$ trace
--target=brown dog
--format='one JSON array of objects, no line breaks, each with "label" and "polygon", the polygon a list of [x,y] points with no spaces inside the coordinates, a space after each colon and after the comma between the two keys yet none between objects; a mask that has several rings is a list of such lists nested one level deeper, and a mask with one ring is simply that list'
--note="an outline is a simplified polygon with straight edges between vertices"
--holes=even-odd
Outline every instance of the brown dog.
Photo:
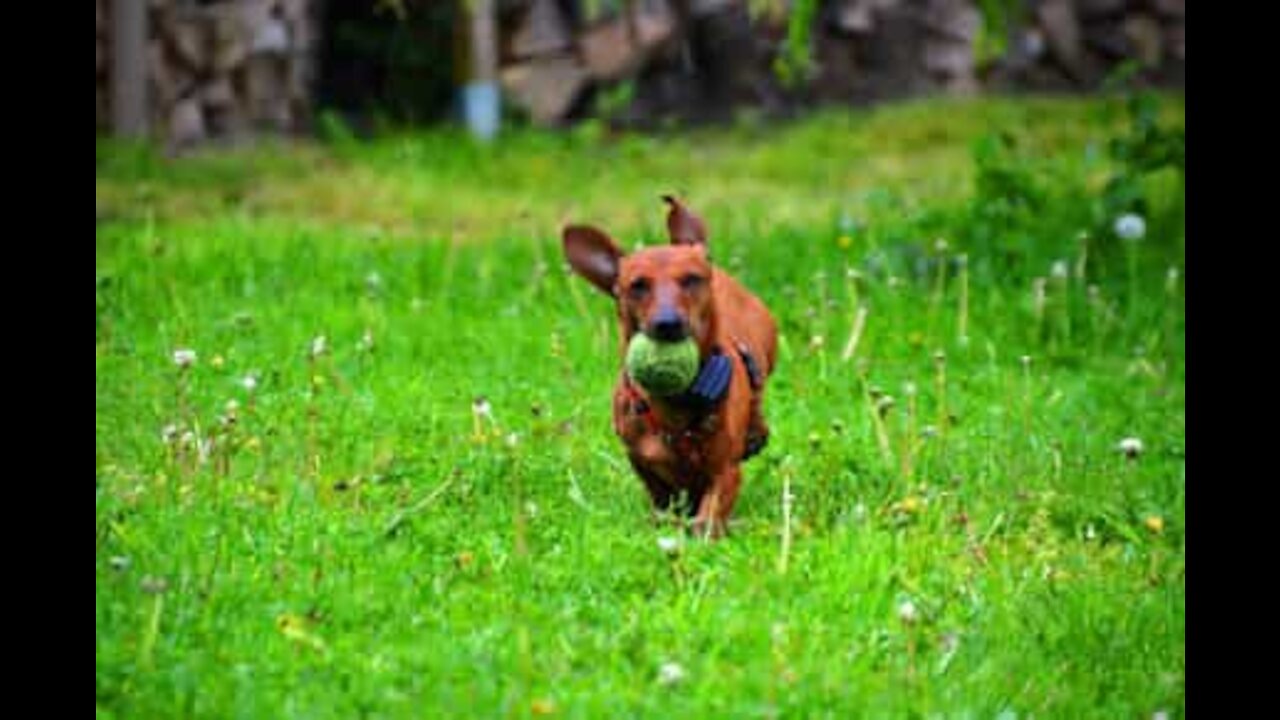
[{"label": "brown dog", "polygon": [[624,368],[614,394],[613,412],[614,430],[625,444],[632,466],[645,484],[656,510],[668,510],[681,491],[687,495],[695,530],[716,536],[724,532],[741,484],[741,464],[764,448],[769,435],[761,413],[764,386],[776,363],[776,325],[766,306],[725,271],[712,266],[707,252],[705,223],[673,197],[663,196],[669,207],[667,226],[672,244],[624,254],[605,232],[589,226],[567,226],[563,232],[564,251],[573,270],[617,301],[623,353],[635,332],[642,332],[657,340],[676,341],[692,336],[700,349],[701,371],[688,391],[675,397],[654,397],[631,381]]}]

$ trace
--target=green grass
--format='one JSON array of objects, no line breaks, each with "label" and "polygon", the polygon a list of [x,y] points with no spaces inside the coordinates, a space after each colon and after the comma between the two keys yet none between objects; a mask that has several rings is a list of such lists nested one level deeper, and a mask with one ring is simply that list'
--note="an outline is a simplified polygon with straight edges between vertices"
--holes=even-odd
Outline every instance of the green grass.
[{"label": "green grass", "polygon": [[[775,130],[745,127],[678,137],[618,140],[521,132],[488,149],[446,132],[407,135],[364,145],[285,147],[168,162],[137,148],[98,143],[96,691],[99,717],[574,717],[1138,717],[1184,711],[1184,377],[1183,288],[1165,274],[1182,266],[1181,186],[1157,174],[1141,182],[1150,201],[1147,238],[1126,248],[1111,234],[1099,187],[1115,169],[1103,150],[1126,125],[1097,102],[1035,100],[913,104],[869,113],[831,113]],[[660,551],[643,494],[609,428],[609,396],[619,360],[610,304],[564,270],[557,228],[568,218],[602,224],[630,242],[661,240],[661,193],[677,189],[708,219],[714,256],[773,306],[784,338],[766,407],[774,433],[768,451],[748,464],[732,537],[714,545],[687,539],[674,559]],[[1045,190],[1038,212],[992,216],[990,196],[978,196],[972,143],[996,130],[1019,141],[1011,163]],[[166,424],[215,442],[202,463],[195,448],[161,439]],[[1049,283],[1040,314],[1031,288],[1060,259],[1073,271]],[[868,311],[854,359],[840,360],[859,307]],[[1079,229],[1091,230],[1085,278],[1076,277]],[[1144,452],[1128,461],[1116,448],[1122,437],[1141,438]],[[194,348],[199,360],[184,372],[171,359],[175,348]],[[658,682],[664,662],[682,666],[682,682]],[[489,401],[493,420],[476,425],[475,397]],[[873,397],[882,391],[896,401],[879,422]],[[1182,101],[1169,100],[1164,118],[1181,125]],[[786,487],[795,495],[787,529],[781,500]],[[229,400],[238,401],[234,425],[219,424]],[[907,600],[919,611],[913,624],[898,616]],[[311,359],[314,337],[326,337],[327,353]]]}]

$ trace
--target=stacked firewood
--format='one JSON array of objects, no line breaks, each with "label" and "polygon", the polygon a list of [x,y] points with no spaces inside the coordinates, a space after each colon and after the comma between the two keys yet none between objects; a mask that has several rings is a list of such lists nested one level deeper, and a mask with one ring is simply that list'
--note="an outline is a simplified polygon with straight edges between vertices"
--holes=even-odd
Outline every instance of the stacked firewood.
[{"label": "stacked firewood", "polygon": [[1151,70],[1169,66],[1182,66],[1185,61],[1185,0],[1040,0],[1035,5],[1032,20],[1022,31],[1019,47],[1023,48],[1029,62],[1050,60],[1077,84],[1092,84],[1109,69],[1122,62],[1133,61],[1140,67]]},{"label": "stacked firewood", "polygon": [[[236,140],[260,131],[275,133],[295,131],[305,126],[310,110],[319,26],[314,0],[227,0],[207,2],[188,0],[148,0],[146,63],[148,79],[148,112],[152,132],[173,146],[184,147],[210,140]],[[97,117],[99,129],[108,122],[110,97],[110,0],[97,0]]]},{"label": "stacked firewood", "polygon": [[[1091,90],[1126,60],[1176,86],[1184,61],[1184,0],[1030,0],[995,4],[1011,11],[999,24],[987,24],[977,0],[822,0],[810,31],[814,62],[812,73],[800,87],[776,88],[774,59],[786,49],[787,19],[797,6],[796,0],[597,0],[593,3],[558,0],[508,0],[500,29],[504,49],[500,77],[509,99],[540,124],[557,124],[573,111],[577,100],[593,89],[608,89],[626,81],[635,83],[637,103],[671,88],[685,88],[683,93],[668,92],[661,102],[644,104],[654,114],[695,112],[721,103],[718,86],[728,81],[752,91],[727,94],[751,103],[789,93],[793,101],[867,101],[940,93],[969,94],[991,88]],[[569,19],[565,9],[592,5],[606,8],[600,16]]]}]

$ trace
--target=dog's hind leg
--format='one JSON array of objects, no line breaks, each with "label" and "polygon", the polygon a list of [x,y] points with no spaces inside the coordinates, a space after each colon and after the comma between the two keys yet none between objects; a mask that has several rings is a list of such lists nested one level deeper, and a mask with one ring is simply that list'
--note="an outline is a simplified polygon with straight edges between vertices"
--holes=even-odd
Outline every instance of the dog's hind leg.
[{"label": "dog's hind leg", "polygon": [[769,429],[761,411],[762,399],[761,393],[756,393],[752,398],[746,442],[742,460],[745,461],[760,453],[767,445],[769,437]]},{"label": "dog's hind leg", "polygon": [[766,376],[758,361],[745,343],[738,341],[737,348],[748,376],[751,392],[751,399],[745,448],[741,460],[745,461],[760,453],[767,445],[769,437],[769,428],[764,420],[762,410],[764,387]]}]

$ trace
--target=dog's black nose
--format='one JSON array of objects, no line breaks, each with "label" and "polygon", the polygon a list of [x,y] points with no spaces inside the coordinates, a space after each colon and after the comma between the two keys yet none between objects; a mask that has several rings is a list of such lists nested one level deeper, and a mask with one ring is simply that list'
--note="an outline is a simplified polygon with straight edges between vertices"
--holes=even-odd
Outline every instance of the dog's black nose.
[{"label": "dog's black nose", "polygon": [[674,312],[664,312],[656,315],[651,322],[647,332],[652,338],[659,341],[672,342],[683,340],[687,334],[685,324],[678,314]]}]

